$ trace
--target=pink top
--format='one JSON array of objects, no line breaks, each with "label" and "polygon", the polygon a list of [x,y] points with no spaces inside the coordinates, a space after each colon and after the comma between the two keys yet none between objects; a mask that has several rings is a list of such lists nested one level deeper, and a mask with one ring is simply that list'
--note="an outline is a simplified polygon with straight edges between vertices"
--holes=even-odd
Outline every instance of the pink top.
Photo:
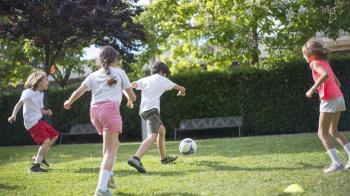
[{"label": "pink top", "polygon": [[318,91],[321,100],[328,100],[335,99],[344,95],[342,93],[336,82],[335,75],[332,70],[327,60],[315,60],[309,63],[309,65],[312,70],[312,72],[313,80],[316,82],[320,76],[313,68],[313,64],[315,64],[315,63],[323,68],[327,72],[328,76],[327,80],[323,83],[317,88],[317,93]]}]

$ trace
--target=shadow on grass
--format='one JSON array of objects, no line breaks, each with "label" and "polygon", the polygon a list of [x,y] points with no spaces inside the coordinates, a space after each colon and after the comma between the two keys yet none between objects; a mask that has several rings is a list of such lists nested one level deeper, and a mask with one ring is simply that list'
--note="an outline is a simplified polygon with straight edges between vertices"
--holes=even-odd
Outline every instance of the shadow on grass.
[{"label": "shadow on grass", "polygon": [[[197,194],[182,192],[170,192],[168,193],[157,193],[159,194],[155,193],[151,195],[158,196],[198,196],[201,194]],[[117,195],[124,196],[135,196],[135,194],[122,192],[123,191],[119,191],[117,192],[113,192]],[[142,195],[144,194],[139,194]]]},{"label": "shadow on grass", "polygon": [[228,165],[223,163],[224,162],[212,161],[197,161],[195,164],[209,167],[215,170],[224,171],[258,171],[262,172],[267,171],[291,171],[303,169],[319,169],[324,167],[322,166],[317,165],[313,165],[306,163],[296,163],[296,166],[294,167],[250,167],[252,168],[246,167],[241,167]]},{"label": "shadow on grass", "polygon": [[[114,170],[114,176],[120,177],[131,176],[139,175],[152,176],[177,176],[184,175],[189,173],[200,172],[205,170],[193,170],[175,171],[148,171],[147,173],[143,174],[141,174],[135,170]],[[78,170],[73,171],[76,173],[99,173],[100,168],[98,167],[94,167],[96,168],[81,168]]]},{"label": "shadow on grass", "polygon": [[198,196],[201,194],[197,194],[182,192],[172,192],[170,193],[164,193],[154,194],[152,195],[161,196]]},{"label": "shadow on grass", "polygon": [[19,186],[15,185],[0,184],[0,190],[15,190],[21,188]]}]

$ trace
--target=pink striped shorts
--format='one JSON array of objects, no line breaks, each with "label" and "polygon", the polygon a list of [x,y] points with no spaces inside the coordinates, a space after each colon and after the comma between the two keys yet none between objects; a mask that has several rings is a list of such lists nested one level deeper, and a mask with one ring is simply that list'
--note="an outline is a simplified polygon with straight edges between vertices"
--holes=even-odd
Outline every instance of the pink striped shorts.
[{"label": "pink striped shorts", "polygon": [[100,136],[101,134],[102,136],[103,132],[113,132],[122,133],[122,118],[120,114],[119,103],[115,102],[101,102],[103,103],[98,103],[91,105],[90,110],[90,118],[93,125],[97,130]]}]

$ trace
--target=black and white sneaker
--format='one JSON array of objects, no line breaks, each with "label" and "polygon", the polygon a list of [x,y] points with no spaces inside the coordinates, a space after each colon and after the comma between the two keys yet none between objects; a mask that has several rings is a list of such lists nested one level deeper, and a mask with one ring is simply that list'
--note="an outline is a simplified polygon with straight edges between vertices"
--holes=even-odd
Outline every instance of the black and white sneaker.
[{"label": "black and white sneaker", "polygon": [[167,155],[165,159],[161,160],[161,164],[166,164],[170,163],[174,161],[179,157],[175,155]]},{"label": "black and white sneaker", "polygon": [[140,161],[133,157],[132,157],[127,161],[130,166],[135,168],[140,173],[146,173],[146,171],[141,162],[142,161]]},{"label": "black and white sneaker", "polygon": [[[50,166],[46,160],[45,158],[43,159],[41,164],[47,167],[51,167]],[[32,158],[32,163],[34,164],[36,158],[35,154]]]},{"label": "black and white sneaker", "polygon": [[31,168],[29,170],[30,173],[36,173],[43,172],[47,172],[49,171],[40,167],[40,164],[33,164]]}]

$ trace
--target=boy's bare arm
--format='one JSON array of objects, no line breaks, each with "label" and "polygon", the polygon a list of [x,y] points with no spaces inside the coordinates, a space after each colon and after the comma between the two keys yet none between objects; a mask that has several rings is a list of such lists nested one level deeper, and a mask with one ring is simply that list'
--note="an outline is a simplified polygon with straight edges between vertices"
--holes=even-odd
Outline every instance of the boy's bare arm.
[{"label": "boy's bare arm", "polygon": [[131,87],[135,89],[135,88],[139,87],[138,86],[136,82],[132,82],[131,85]]},{"label": "boy's bare arm", "polygon": [[46,115],[50,117],[50,115],[51,117],[53,113],[52,112],[50,109],[40,109],[41,113],[44,115]]},{"label": "boy's bare arm", "polygon": [[179,91],[177,95],[178,96],[185,96],[186,94],[186,89],[182,86],[176,84],[173,89],[174,89]]},{"label": "boy's bare arm", "polygon": [[11,123],[15,122],[16,120],[16,116],[18,112],[23,105],[23,102],[21,101],[17,101],[19,102],[15,105],[12,115],[8,118],[8,122]]}]

